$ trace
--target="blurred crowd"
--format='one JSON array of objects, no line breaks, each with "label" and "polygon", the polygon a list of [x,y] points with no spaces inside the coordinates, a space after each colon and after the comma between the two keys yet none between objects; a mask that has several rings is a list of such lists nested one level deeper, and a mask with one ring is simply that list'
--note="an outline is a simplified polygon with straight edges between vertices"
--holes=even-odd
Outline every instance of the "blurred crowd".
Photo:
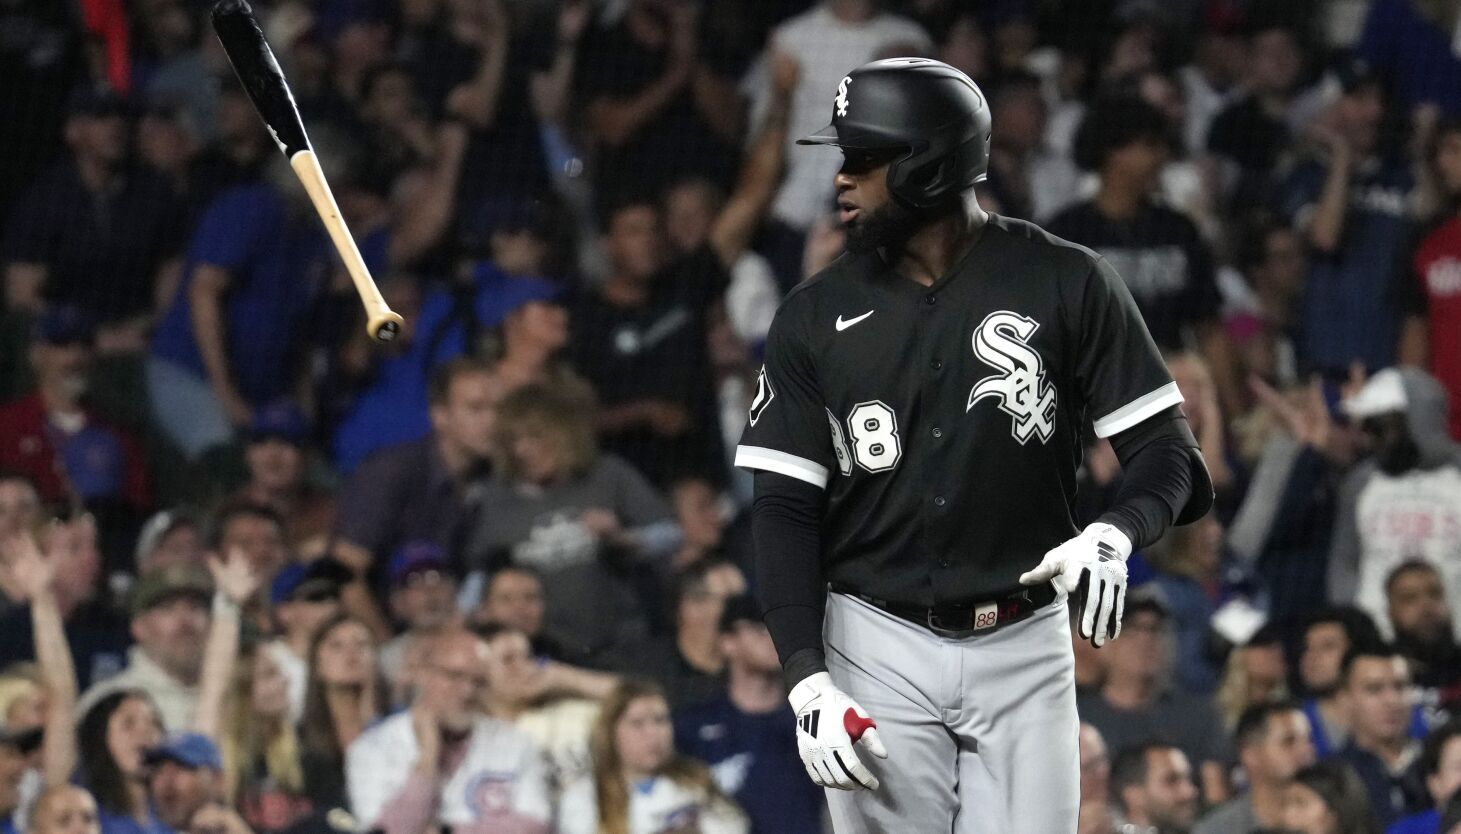
[{"label": "blurred crowd", "polygon": [[[823,831],[823,799],[802,772],[776,654],[756,608],[747,478],[729,465],[779,298],[842,251],[831,193],[839,156],[792,144],[828,121],[840,78],[877,57],[935,56],[981,84],[995,124],[983,205],[1097,250],[1119,270],[1166,356],[1218,490],[1216,511],[1134,557],[1123,636],[1101,650],[1076,642],[1082,769],[1081,833],[1456,834],[1461,820],[1461,646],[1461,0],[258,0],[254,3],[348,223],[405,331],[389,345],[366,341],[359,301],[321,226],[212,36],[203,0],[0,0],[0,830],[5,834],[306,834],[352,831],[661,834]],[[1122,477],[1110,446],[1091,439],[1074,522],[1097,518]]]}]

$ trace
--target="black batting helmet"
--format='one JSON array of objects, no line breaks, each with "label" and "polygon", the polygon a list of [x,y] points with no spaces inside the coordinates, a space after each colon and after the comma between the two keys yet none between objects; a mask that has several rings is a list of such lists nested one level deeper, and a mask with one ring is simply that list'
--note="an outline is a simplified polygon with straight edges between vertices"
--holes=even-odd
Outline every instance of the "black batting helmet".
[{"label": "black batting helmet", "polygon": [[946,201],[986,178],[990,150],[991,116],[984,95],[966,74],[940,61],[920,58],[894,58],[871,62],[854,69],[837,87],[831,124],[810,136],[797,140],[799,144],[819,144],[864,150],[907,150],[888,167],[888,188],[895,197],[917,208],[927,208]]}]

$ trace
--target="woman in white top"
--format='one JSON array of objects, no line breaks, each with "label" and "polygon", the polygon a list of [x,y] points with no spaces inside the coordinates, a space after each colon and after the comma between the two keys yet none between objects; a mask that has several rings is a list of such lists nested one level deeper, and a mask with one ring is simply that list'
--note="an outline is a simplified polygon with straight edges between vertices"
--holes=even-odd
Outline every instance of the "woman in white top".
[{"label": "woman in white top", "polygon": [[746,816],[717,788],[707,767],[675,752],[668,703],[657,684],[632,680],[622,683],[605,700],[591,740],[595,768],[591,777],[578,781],[565,790],[560,806],[558,831],[562,834],[746,834],[750,828]]}]

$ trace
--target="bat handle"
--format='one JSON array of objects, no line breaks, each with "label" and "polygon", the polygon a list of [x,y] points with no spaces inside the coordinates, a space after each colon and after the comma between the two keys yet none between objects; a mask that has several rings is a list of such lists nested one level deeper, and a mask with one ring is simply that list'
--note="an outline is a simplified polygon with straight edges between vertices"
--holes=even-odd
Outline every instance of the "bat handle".
[{"label": "bat handle", "polygon": [[363,303],[367,317],[367,333],[378,341],[390,341],[400,334],[403,323],[402,317],[390,309],[372,278],[355,242],[344,221],[315,154],[310,148],[296,152],[291,156],[290,163],[303,185],[332,240]]}]

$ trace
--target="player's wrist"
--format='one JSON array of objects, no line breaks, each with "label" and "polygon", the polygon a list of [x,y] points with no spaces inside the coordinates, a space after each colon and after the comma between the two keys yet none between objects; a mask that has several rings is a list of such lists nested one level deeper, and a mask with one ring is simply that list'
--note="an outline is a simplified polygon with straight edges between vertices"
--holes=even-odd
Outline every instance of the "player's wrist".
[{"label": "player's wrist", "polygon": [[1108,545],[1123,562],[1131,555],[1133,547],[1130,535],[1124,531],[1115,523],[1103,520],[1099,520],[1085,527],[1083,534]]},{"label": "player's wrist", "polygon": [[807,647],[796,651],[786,658],[783,664],[783,681],[788,693],[803,681],[814,674],[827,671],[824,651],[820,648]]},{"label": "player's wrist", "polygon": [[799,713],[808,703],[828,690],[836,688],[827,671],[821,671],[808,676],[794,686],[788,696],[788,700],[794,711]]}]

